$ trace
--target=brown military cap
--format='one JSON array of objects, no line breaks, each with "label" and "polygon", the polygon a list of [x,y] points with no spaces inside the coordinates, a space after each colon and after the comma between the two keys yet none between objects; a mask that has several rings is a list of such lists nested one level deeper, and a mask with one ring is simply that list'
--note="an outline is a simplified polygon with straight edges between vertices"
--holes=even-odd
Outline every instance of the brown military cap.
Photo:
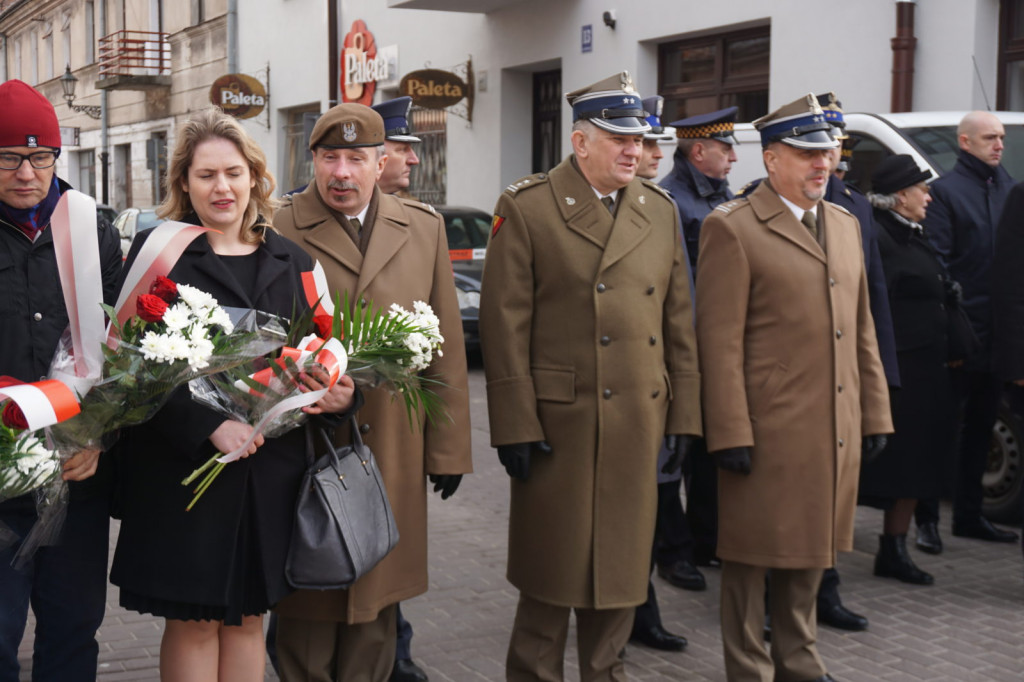
[{"label": "brown military cap", "polygon": [[352,148],[383,145],[385,138],[385,129],[382,117],[370,107],[355,103],[343,103],[329,109],[316,123],[310,137],[309,146],[311,150],[319,146],[334,148]]},{"label": "brown military cap", "polygon": [[840,144],[832,134],[832,126],[828,121],[814,94],[808,94],[752,122],[754,127],[759,131],[763,148],[774,142],[781,142],[797,148],[814,149],[837,148]]}]

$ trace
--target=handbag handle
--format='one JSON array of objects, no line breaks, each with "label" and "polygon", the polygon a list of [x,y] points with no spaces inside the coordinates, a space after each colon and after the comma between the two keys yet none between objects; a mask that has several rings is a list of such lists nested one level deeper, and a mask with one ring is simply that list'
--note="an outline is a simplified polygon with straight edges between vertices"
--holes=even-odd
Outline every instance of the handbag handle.
[{"label": "handbag handle", "polygon": [[[331,460],[331,467],[337,471],[341,460],[333,443],[332,436],[325,427],[319,427],[320,434],[325,444]],[[362,453],[365,447],[354,415],[351,415],[348,419],[350,425],[351,439],[353,450]],[[363,460],[362,463],[365,469],[366,460]]]}]

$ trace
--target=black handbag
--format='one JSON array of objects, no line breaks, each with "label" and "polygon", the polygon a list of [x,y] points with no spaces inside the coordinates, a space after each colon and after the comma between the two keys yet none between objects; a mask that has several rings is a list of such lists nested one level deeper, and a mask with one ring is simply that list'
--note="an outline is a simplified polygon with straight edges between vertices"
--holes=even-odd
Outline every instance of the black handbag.
[{"label": "black handbag", "polygon": [[399,535],[379,469],[371,451],[362,441],[355,419],[351,417],[351,444],[338,449],[334,447],[329,433],[321,428],[320,432],[327,445],[327,452],[308,467],[298,496],[292,536],[285,565],[286,580],[296,589],[331,589],[346,588],[377,565],[396,545]]}]

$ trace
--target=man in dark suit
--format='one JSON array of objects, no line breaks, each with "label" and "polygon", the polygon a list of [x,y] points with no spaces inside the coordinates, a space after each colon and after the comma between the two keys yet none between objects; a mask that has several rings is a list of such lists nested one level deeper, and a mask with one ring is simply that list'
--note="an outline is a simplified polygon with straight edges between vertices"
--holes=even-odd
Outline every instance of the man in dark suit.
[{"label": "man in dark suit", "polygon": [[[965,115],[958,127],[959,154],[955,167],[930,185],[932,201],[924,221],[925,232],[935,247],[953,279],[963,288],[962,305],[980,342],[980,349],[964,363],[962,396],[963,417],[953,509],[952,535],[996,542],[1015,542],[1018,534],[993,526],[982,514],[983,489],[982,483],[1002,388],[1001,382],[993,372],[991,352],[992,314],[991,306],[992,268],[996,228],[1013,181],[1001,164],[1005,129],[999,119],[990,112],[976,111]],[[922,500],[917,505],[918,547],[930,553],[941,553],[942,545],[937,528],[938,500]]]}]

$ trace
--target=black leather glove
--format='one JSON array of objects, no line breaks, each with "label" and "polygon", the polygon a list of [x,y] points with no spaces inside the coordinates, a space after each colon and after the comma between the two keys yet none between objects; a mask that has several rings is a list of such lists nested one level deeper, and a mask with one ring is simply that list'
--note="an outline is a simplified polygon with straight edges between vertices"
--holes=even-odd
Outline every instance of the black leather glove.
[{"label": "black leather glove", "polygon": [[748,475],[751,470],[751,459],[749,447],[736,447],[717,451],[713,453],[716,465],[721,469]]},{"label": "black leather glove", "polygon": [[664,440],[665,448],[671,452],[668,460],[661,471],[666,474],[674,473],[680,470],[686,457],[696,438],[690,435],[685,435],[667,434]]},{"label": "black leather glove", "polygon": [[445,500],[454,495],[460,484],[463,477],[461,474],[442,474],[440,475],[432,474],[428,476],[430,483],[434,484],[433,493],[441,492],[441,500]]},{"label": "black leather glove", "polygon": [[957,281],[947,278],[943,282],[945,291],[946,303],[951,307],[955,307],[959,306],[963,298],[963,291],[961,286]]},{"label": "black leather glove", "polygon": [[886,446],[887,442],[887,435],[881,434],[876,435],[867,435],[862,438],[862,462],[868,463],[876,459]]},{"label": "black leather glove", "polygon": [[551,447],[544,441],[531,442],[503,445],[497,446],[499,460],[506,470],[510,477],[526,480],[529,476],[531,451],[535,449],[543,454],[551,454]]}]

